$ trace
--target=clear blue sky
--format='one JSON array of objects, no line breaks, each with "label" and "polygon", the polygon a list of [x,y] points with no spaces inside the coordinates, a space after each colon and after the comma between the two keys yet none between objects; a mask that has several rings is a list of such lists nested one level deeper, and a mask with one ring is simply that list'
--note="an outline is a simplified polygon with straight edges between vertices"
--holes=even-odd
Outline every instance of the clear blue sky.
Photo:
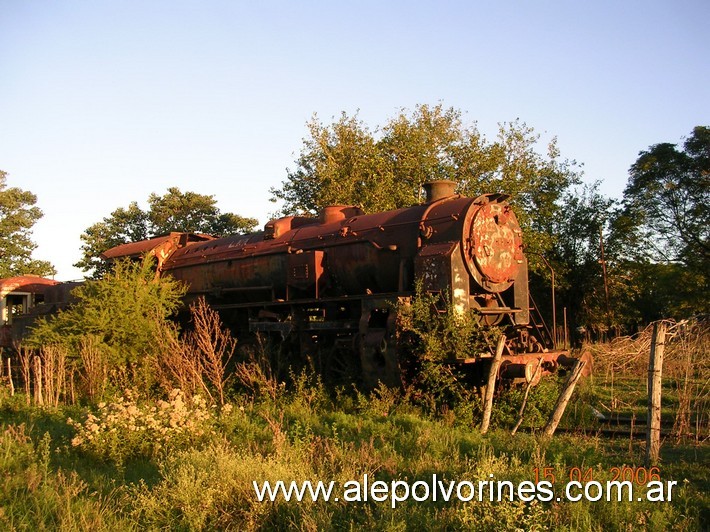
[{"label": "clear blue sky", "polygon": [[279,185],[294,162],[313,112],[326,122],[341,112],[356,113],[374,129],[403,108],[439,103],[459,109],[491,139],[499,122],[521,119],[547,139],[556,135],[563,156],[583,164],[585,181],[602,180],[602,193],[620,198],[629,168],[641,151],[658,142],[679,142],[697,125],[710,125],[710,0],[642,1],[350,1],[136,1],[0,0],[0,169],[9,173],[8,184],[34,192],[45,215],[34,229],[35,257],[55,263],[60,281],[82,275],[70,265],[79,259],[82,230],[135,199],[143,206],[150,193],[163,194],[169,186],[216,196],[220,210],[256,217],[262,224],[277,207],[268,201],[270,187]]}]

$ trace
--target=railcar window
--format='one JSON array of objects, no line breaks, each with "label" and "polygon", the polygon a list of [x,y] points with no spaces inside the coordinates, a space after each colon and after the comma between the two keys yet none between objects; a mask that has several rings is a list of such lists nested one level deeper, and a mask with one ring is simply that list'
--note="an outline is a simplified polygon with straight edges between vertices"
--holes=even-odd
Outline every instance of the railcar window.
[{"label": "railcar window", "polygon": [[8,325],[11,324],[14,318],[27,312],[29,305],[29,295],[25,295],[11,294],[6,297],[5,311],[1,317],[3,322]]}]

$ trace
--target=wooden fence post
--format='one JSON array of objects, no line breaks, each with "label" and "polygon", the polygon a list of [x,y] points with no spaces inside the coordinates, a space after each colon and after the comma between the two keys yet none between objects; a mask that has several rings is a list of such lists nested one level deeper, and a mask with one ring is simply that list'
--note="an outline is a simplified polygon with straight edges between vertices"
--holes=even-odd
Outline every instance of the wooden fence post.
[{"label": "wooden fence post", "polygon": [[543,430],[543,436],[548,437],[553,435],[560,421],[577,383],[582,374],[586,361],[579,358],[570,373],[570,374],[560,395],[555,405],[552,415]]},{"label": "wooden fence post", "polygon": [[43,381],[42,376],[42,367],[41,360],[39,356],[34,356],[34,368],[35,380],[34,387],[35,405],[43,405],[44,403],[43,399],[42,386]]},{"label": "wooden fence post", "polygon": [[15,391],[12,377],[11,364],[11,359],[9,356],[7,359],[7,373],[9,382],[10,392],[11,396],[14,396]]},{"label": "wooden fence post", "polygon": [[540,358],[537,365],[535,370],[531,379],[527,384],[522,403],[521,407],[520,407],[518,419],[514,427],[511,431],[511,435],[515,435],[523,420],[524,412],[527,402],[530,390],[532,386],[533,382],[535,382],[539,371],[540,371],[543,359]]},{"label": "wooden fence post", "polygon": [[664,322],[655,322],[653,328],[653,333],[650,351],[650,356],[648,374],[648,409],[646,447],[646,467],[656,466],[659,458],[660,444],[661,406],[662,372],[666,327]]},{"label": "wooden fence post", "polygon": [[494,358],[492,362],[489,374],[484,403],[484,407],[483,418],[481,426],[481,433],[484,434],[488,431],[492,410],[493,397],[495,389],[495,385],[499,368],[501,364],[503,350],[505,346],[506,336],[502,334],[498,342]]},{"label": "wooden fence post", "polygon": [[30,351],[20,345],[16,345],[16,351],[18,354],[25,392],[26,402],[28,406],[31,404],[31,364]]}]

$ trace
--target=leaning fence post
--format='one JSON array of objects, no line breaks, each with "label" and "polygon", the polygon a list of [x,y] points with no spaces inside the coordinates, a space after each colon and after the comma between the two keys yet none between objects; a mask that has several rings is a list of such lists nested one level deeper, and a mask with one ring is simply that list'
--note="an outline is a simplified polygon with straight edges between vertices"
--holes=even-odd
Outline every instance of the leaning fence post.
[{"label": "leaning fence post", "polygon": [[506,337],[505,335],[501,335],[498,342],[494,358],[492,362],[487,383],[484,404],[483,420],[481,426],[481,433],[484,434],[488,431],[492,410],[493,397],[495,389],[495,384],[499,368],[501,364],[503,350],[505,345]]},{"label": "leaning fence post", "polygon": [[571,371],[564,388],[557,400],[552,415],[543,430],[543,436],[548,437],[553,435],[563,415],[567,405],[573,393],[575,387],[582,374],[586,361],[579,358]]},{"label": "leaning fence post", "polygon": [[647,467],[653,466],[658,463],[660,446],[661,405],[662,371],[666,330],[666,324],[662,322],[655,322],[653,328],[653,333],[650,352],[648,375],[648,403],[646,449],[646,457],[645,462]]},{"label": "leaning fence post", "polygon": [[537,365],[532,377],[527,384],[524,395],[521,407],[520,408],[517,421],[514,427],[511,431],[511,435],[515,435],[518,429],[522,423],[525,409],[527,402],[530,390],[534,382],[536,381],[538,373],[542,367],[543,358],[540,358]]}]

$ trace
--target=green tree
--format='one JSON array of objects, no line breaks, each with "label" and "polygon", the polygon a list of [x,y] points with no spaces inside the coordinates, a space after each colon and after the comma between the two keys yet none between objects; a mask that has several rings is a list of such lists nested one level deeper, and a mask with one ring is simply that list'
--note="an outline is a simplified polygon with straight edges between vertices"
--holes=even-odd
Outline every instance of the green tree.
[{"label": "green tree", "polygon": [[644,320],[666,317],[681,317],[700,312],[710,312],[710,127],[698,126],[684,142],[682,148],[670,143],[657,144],[642,152],[630,170],[630,177],[624,192],[624,207],[615,221],[615,236],[628,270],[627,275],[636,282],[636,304]]},{"label": "green tree", "polygon": [[170,187],[165,195],[151,194],[148,200],[149,208],[146,214],[149,232],[153,235],[168,233],[172,231],[200,233],[204,233],[216,236],[223,236],[252,230],[257,223],[255,219],[247,218],[231,213],[221,213],[216,206],[216,201],[212,195],[203,195],[188,191],[184,193],[175,187]]},{"label": "green tree", "polygon": [[677,145],[668,143],[657,144],[642,152],[630,170],[630,177],[624,192],[626,215],[633,219],[640,238],[636,243],[641,245],[636,250],[640,255],[651,260],[665,262],[681,262],[692,268],[709,273],[710,259],[710,127],[697,126],[685,141],[682,149],[678,149]]},{"label": "green tree", "polygon": [[[556,273],[557,299],[558,308],[568,308],[569,328],[573,331],[579,326],[603,331],[625,319],[620,302],[621,294],[616,295],[616,286],[612,283],[615,252],[609,244],[609,225],[614,214],[615,201],[600,194],[598,182],[593,184],[571,189],[566,192],[560,202],[563,207],[552,221],[551,231],[556,236],[554,246],[548,258]],[[607,267],[607,285],[605,288],[601,258],[601,245],[603,238],[605,249],[605,259]],[[535,299],[550,313],[548,292]],[[610,304],[607,310],[607,288]]]},{"label": "green tree", "polygon": [[222,213],[216,206],[216,201],[213,196],[181,191],[177,188],[171,186],[165,195],[151,194],[148,200],[149,210],[143,211],[135,201],[126,208],[119,208],[101,221],[87,228],[81,236],[82,244],[82,257],[75,265],[84,271],[93,273],[94,278],[99,278],[106,273],[106,266],[100,258],[101,253],[120,244],[142,240],[174,231],[181,232],[206,233],[216,236],[247,232],[254,229],[257,223],[255,219],[242,217],[232,213]]},{"label": "green tree", "polygon": [[527,245],[537,250],[550,249],[553,239],[549,231],[550,221],[560,211],[558,201],[565,190],[580,179],[574,170],[574,163],[562,161],[554,139],[547,147],[546,155],[540,155],[536,150],[539,138],[532,129],[520,122],[501,124],[496,140],[490,143],[479,133],[474,125],[468,126],[463,123],[460,110],[438,106],[419,105],[410,113],[404,110],[373,133],[357,116],[350,117],[344,113],[333,124],[325,125],[315,116],[308,124],[309,137],[305,138],[294,170],[288,170],[287,177],[280,188],[271,188],[272,201],[283,201],[283,214],[306,212],[314,214],[327,205],[338,204],[360,205],[367,213],[410,206],[421,201],[421,185],[428,180],[449,179],[458,182],[458,192],[474,196],[487,192],[507,192],[527,233]]},{"label": "green tree", "polygon": [[97,346],[106,358],[106,363],[115,376],[123,376],[130,380],[136,378],[135,384],[150,384],[158,344],[155,340],[158,336],[175,329],[165,326],[167,319],[178,310],[185,287],[169,277],[155,278],[150,259],[141,262],[119,261],[103,279],[88,281],[72,291],[76,301],[71,307],[45,319],[39,319],[26,343],[38,347],[44,345],[61,345],[71,354],[78,358],[83,338],[91,338],[98,342]]},{"label": "green tree", "polygon": [[37,199],[35,195],[30,192],[14,187],[8,187],[6,182],[7,176],[6,172],[0,171],[0,278],[26,274],[49,276],[56,274],[56,270],[49,262],[32,259],[31,255],[36,246],[31,237],[32,226],[43,216],[42,210],[35,206]]},{"label": "green tree", "polygon": [[330,125],[323,125],[315,115],[307,125],[310,137],[303,139],[303,147],[296,163],[296,169],[287,171],[287,179],[280,190],[272,187],[273,201],[283,200],[284,204],[282,210],[283,214],[316,213],[326,206],[340,204],[359,205],[368,210],[379,210],[383,208],[396,208],[397,202],[391,200],[388,193],[392,187],[388,185],[393,175],[379,152],[374,136],[365,124],[356,117],[349,117],[343,112],[339,120]]}]

